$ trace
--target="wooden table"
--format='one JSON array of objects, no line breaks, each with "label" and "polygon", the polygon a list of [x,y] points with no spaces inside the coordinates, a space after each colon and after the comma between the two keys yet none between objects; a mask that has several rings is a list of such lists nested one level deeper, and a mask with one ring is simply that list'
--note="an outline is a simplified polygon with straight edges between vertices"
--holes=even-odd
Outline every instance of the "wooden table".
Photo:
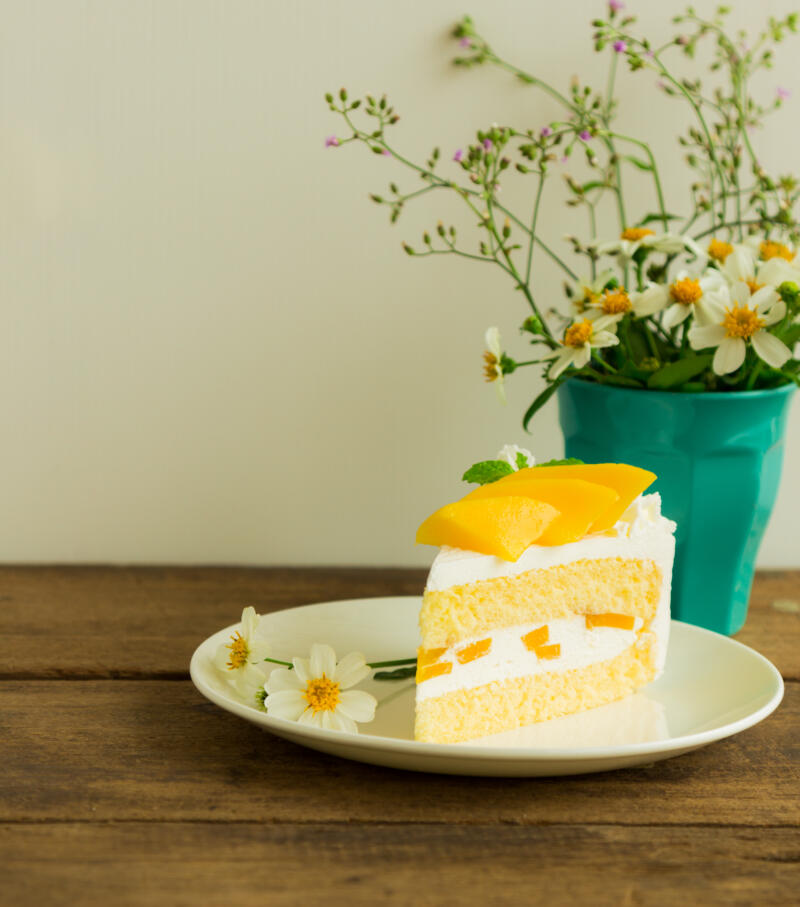
[{"label": "wooden table", "polygon": [[669,761],[613,773],[549,779],[466,778],[406,773],[336,759],[286,743],[214,707],[194,690],[186,673],[191,652],[202,639],[238,618],[244,604],[263,612],[314,601],[420,592],[424,572],[392,569],[149,569],[0,567],[0,905],[99,905],[520,904],[648,905],[653,904],[797,904],[800,899],[800,612],[800,572],[762,572],[756,582],[748,625],[738,638],[770,657],[788,681],[784,703],[767,721],[731,739]]}]

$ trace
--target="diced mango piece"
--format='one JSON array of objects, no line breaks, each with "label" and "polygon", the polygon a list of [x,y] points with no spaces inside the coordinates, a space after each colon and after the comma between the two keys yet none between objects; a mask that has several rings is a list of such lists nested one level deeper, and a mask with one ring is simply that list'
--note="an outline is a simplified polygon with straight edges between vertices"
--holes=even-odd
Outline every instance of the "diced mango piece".
[{"label": "diced mango piece", "polygon": [[452,662],[439,662],[423,667],[418,666],[416,676],[416,681],[418,684],[434,677],[451,673],[453,667]]},{"label": "diced mango piece", "polygon": [[540,481],[546,479],[579,479],[612,488],[620,496],[599,515],[590,528],[593,533],[611,528],[629,506],[657,477],[654,473],[631,465],[618,463],[604,463],[533,467],[520,470],[492,484],[509,483],[523,481]]},{"label": "diced mango piece", "polygon": [[427,649],[419,648],[417,656],[417,667],[423,667],[432,664],[438,661],[447,650],[445,647]]},{"label": "diced mango piece", "polygon": [[559,643],[548,645],[540,646],[535,649],[535,653],[539,659],[553,659],[559,657],[561,652],[561,647]]},{"label": "diced mango piece", "polygon": [[[510,494],[528,496],[533,499],[543,501],[560,511],[560,515],[548,526],[537,540],[535,544],[553,546],[571,543],[583,537],[598,518],[617,502],[619,496],[616,491],[606,486],[578,479],[549,478],[545,476],[535,481],[498,481],[481,486],[468,494],[465,500],[499,497]],[[540,469],[544,474],[550,467]],[[524,472],[535,472],[529,469]]]},{"label": "diced mango piece", "polygon": [[523,643],[529,651],[534,651],[539,647],[547,643],[549,638],[549,629],[548,625],[544,625],[529,632],[521,637]]},{"label": "diced mango piece", "polygon": [[490,651],[491,645],[491,638],[487,638],[473,643],[457,651],[456,654],[458,660],[461,664],[465,664],[485,655]]},{"label": "diced mango piece", "polygon": [[440,546],[444,545],[496,556],[508,561],[515,561],[529,546],[537,541],[543,532],[559,515],[559,511],[547,503],[522,496],[511,495],[473,500],[463,499],[442,508],[426,519],[417,530],[416,543]]},{"label": "diced mango piece", "polygon": [[608,627],[626,630],[633,630],[635,625],[635,616],[616,613],[604,613],[600,614],[586,614],[586,626],[588,630],[597,627]]}]

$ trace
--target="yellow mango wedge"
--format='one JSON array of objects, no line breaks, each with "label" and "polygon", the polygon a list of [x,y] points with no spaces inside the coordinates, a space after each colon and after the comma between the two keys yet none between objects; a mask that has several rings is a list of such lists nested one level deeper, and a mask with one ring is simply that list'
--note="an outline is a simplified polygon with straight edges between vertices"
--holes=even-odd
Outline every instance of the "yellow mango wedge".
[{"label": "yellow mango wedge", "polygon": [[612,528],[629,506],[657,477],[654,473],[628,464],[606,463],[600,464],[556,465],[522,469],[492,484],[499,486],[518,482],[539,481],[555,479],[579,479],[608,487],[615,491],[619,497],[600,514],[588,531],[597,532]]},{"label": "yellow mango wedge", "polygon": [[[606,486],[579,479],[544,478],[537,481],[494,482],[482,486],[469,493],[463,500],[472,500],[501,497],[509,495],[529,497],[547,503],[559,510],[560,514],[544,531],[536,541],[537,545],[555,546],[571,543],[583,537],[601,514],[607,512],[619,499],[617,492]],[[546,472],[549,467],[541,470]]]},{"label": "yellow mango wedge", "polygon": [[416,537],[417,544],[445,545],[495,556],[508,561],[516,561],[531,544],[535,543],[546,529],[559,515],[559,511],[549,504],[525,496],[505,495],[498,497],[469,500],[463,499],[445,506],[427,518],[418,529]]}]

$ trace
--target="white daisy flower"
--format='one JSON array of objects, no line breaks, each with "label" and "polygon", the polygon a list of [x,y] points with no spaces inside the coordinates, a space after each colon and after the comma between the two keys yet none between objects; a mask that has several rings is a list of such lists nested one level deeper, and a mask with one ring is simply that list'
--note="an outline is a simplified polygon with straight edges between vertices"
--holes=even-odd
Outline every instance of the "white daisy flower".
[{"label": "white daisy flower", "polygon": [[670,233],[656,234],[651,229],[640,227],[626,228],[621,234],[619,239],[611,242],[600,244],[597,248],[598,254],[616,254],[621,265],[624,266],[629,263],[640,248],[645,247],[657,252],[669,254],[677,254],[684,251],[688,251],[699,258],[704,258],[705,254],[691,237],[683,235]]},{"label": "white daisy flower", "polygon": [[620,341],[614,332],[606,329],[614,328],[618,319],[613,316],[602,315],[594,320],[586,319],[572,324],[566,328],[562,347],[549,369],[548,376],[551,380],[555,379],[569,367],[582,368],[590,361],[592,349],[598,349],[617,345]]},{"label": "white daisy flower", "polygon": [[499,329],[493,326],[487,329],[485,336],[486,350],[483,355],[484,361],[484,373],[486,382],[494,382],[499,399],[504,403],[506,402],[504,374],[502,366],[503,353]]},{"label": "white daisy flower", "polygon": [[731,284],[741,281],[747,284],[753,294],[762,287],[769,286],[776,288],[786,281],[797,282],[800,278],[800,263],[794,263],[781,254],[775,254],[766,259],[759,258],[758,249],[746,243],[741,245],[735,245],[730,253],[720,265],[720,270]]},{"label": "white daisy flower", "polygon": [[264,704],[268,715],[322,728],[358,733],[357,722],[368,722],[373,720],[377,703],[376,698],[364,691],[348,689],[370,675],[370,669],[361,653],[350,653],[337,663],[334,650],[328,645],[316,643],[311,647],[310,658],[293,658],[293,669],[279,668],[272,671],[264,687],[268,695]]},{"label": "white daisy flower", "polygon": [[652,314],[661,307],[653,295],[645,292],[629,295],[624,287],[614,287],[608,289],[601,295],[596,297],[591,303],[586,313],[586,317],[595,321],[603,316],[609,319],[608,323],[618,323],[627,313],[632,312],[637,318]]},{"label": "white daisy flower", "polygon": [[496,459],[508,462],[511,467],[516,471],[520,468],[518,464],[517,459],[520,454],[526,459],[526,467],[533,467],[535,464],[535,457],[530,451],[515,444],[511,445],[504,445],[497,455]]},{"label": "white daisy flower", "polygon": [[573,306],[578,314],[584,313],[590,305],[603,291],[610,280],[615,277],[614,269],[606,269],[593,280],[589,278],[579,280],[574,283],[567,283],[567,293]]},{"label": "white daisy flower", "polygon": [[719,307],[729,303],[728,289],[725,279],[718,271],[710,269],[704,272],[691,272],[684,269],[678,272],[671,283],[664,285],[652,285],[641,295],[647,295],[650,306],[654,307],[660,303],[664,313],[662,319],[663,326],[669,330],[684,322],[692,314],[698,324],[706,324],[711,322]]},{"label": "white daisy flower", "polygon": [[263,662],[269,653],[269,643],[259,635],[260,616],[256,614],[255,609],[251,606],[245,608],[242,613],[240,628],[230,638],[232,642],[220,644],[213,659],[214,665],[241,697],[248,700],[252,699],[257,691],[263,684],[267,673]]},{"label": "white daisy flower", "polygon": [[715,373],[721,375],[736,371],[745,360],[748,339],[758,356],[770,366],[780,368],[791,356],[791,352],[785,344],[765,329],[785,318],[786,306],[772,287],[763,287],[752,295],[746,283],[740,282],[735,284],[731,292],[733,305],[727,308],[719,307],[715,312],[714,323],[694,326],[689,330],[689,340],[693,349],[698,350],[717,347],[712,366]]}]

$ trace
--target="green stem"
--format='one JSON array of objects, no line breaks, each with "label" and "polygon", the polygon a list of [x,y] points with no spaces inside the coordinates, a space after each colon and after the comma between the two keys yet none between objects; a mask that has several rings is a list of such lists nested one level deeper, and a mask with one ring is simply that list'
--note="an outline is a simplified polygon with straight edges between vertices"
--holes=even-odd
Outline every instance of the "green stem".
[{"label": "green stem", "polygon": [[[416,664],[417,657],[376,662],[366,662],[367,666],[374,669]],[[292,670],[294,663],[271,658],[264,658],[263,661],[284,666]]]},{"label": "green stem", "polygon": [[530,284],[530,279],[534,249],[534,240],[540,205],[544,183],[544,175],[540,173],[538,185],[532,214],[526,267],[525,280],[526,284]]},{"label": "green stem", "polygon": [[746,390],[751,390],[753,389],[762,369],[764,364],[762,360],[759,360],[752,370],[746,385]]},{"label": "green stem", "polygon": [[655,158],[648,144],[644,142],[623,134],[612,132],[610,135],[622,141],[627,141],[641,148],[647,156],[653,178],[659,209],[665,232],[669,231],[669,219],[667,216],[662,186]]}]

